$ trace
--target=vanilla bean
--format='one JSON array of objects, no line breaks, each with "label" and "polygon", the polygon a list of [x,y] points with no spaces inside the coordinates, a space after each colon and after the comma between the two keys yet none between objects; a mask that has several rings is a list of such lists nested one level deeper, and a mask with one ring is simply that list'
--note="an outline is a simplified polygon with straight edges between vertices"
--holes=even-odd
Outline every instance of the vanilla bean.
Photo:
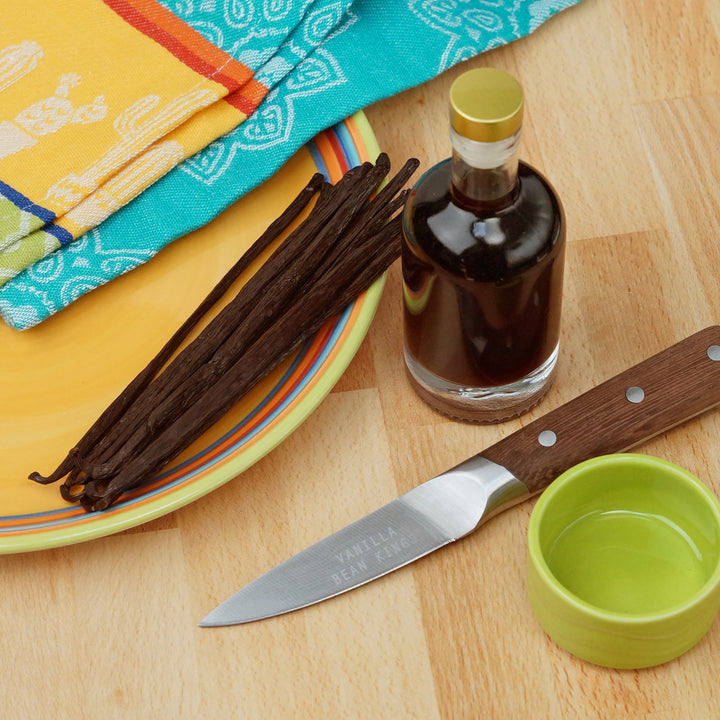
[{"label": "vanilla bean", "polygon": [[[397,173],[364,208],[362,213],[357,216],[353,224],[348,230],[347,240],[352,242],[356,245],[363,242],[364,238],[371,237],[378,233],[380,229],[395,212],[403,207],[410,190],[400,191],[415,171],[419,165],[419,161],[413,158],[407,161]],[[338,243],[332,253],[337,257],[345,251],[345,245]]]},{"label": "vanilla bean", "polygon": [[400,193],[397,197],[387,200],[384,204],[383,215],[376,218],[367,225],[360,225],[347,233],[346,242],[337,244],[329,254],[322,268],[318,268],[315,275],[309,282],[313,284],[321,281],[323,275],[328,273],[336,263],[342,261],[351,242],[353,246],[353,251],[357,253],[357,257],[362,257],[362,250],[368,244],[371,251],[373,245],[377,243],[379,235],[390,218],[399,209],[404,206],[409,190]]},{"label": "vanilla bean", "polygon": [[[392,179],[382,188],[378,194],[367,207],[368,211],[364,220],[366,225],[376,219],[377,216],[382,208],[393,200],[404,186],[412,175],[417,169],[419,165],[419,161],[413,158],[408,160]],[[386,211],[383,217],[387,217]]]},{"label": "vanilla bean", "polygon": [[386,155],[380,155],[376,167],[367,162],[346,173],[336,185],[323,184],[319,198],[309,217],[291,235],[273,256],[273,261],[264,264],[239,293],[204,330],[193,345],[184,349],[165,372],[149,387],[142,400],[121,417],[92,452],[75,456],[76,462],[90,475],[104,476],[109,471],[98,466],[109,460],[129,438],[152,409],[207,361],[227,338],[233,327],[243,321],[250,312],[256,309],[259,297],[263,297],[287,276],[287,267],[291,267],[299,249],[330,223],[337,214],[338,204],[352,198],[359,188],[361,197],[368,192],[365,183],[372,190],[386,174],[389,163]]},{"label": "vanilla bean", "polygon": [[[371,285],[399,255],[402,226],[398,213],[408,194],[402,188],[419,164],[412,159],[381,188],[390,168],[388,157],[382,153],[374,165],[368,162],[349,171],[333,187],[314,178],[292,205],[307,195],[306,201],[273,237],[277,238],[300,213],[313,195],[318,197],[308,214],[195,340],[176,354],[183,337],[158,366],[157,358],[135,379],[98,420],[49,479],[35,473],[30,477],[42,483],[66,477],[59,490],[67,501],[80,502],[87,511],[106,509],[126,492],[150,482],[154,475],[220,418],[256,384]],[[198,308],[183,326],[186,336],[211,306]],[[281,223],[282,216],[269,227],[263,238]]]},{"label": "vanilla bean", "polygon": [[[81,453],[86,452],[111,428],[151,382],[199,322],[222,297],[247,268],[298,216],[324,183],[322,174],[316,173],[290,204],[221,279],[142,371],[132,380],[120,394],[101,414],[77,444],[75,449]],[[29,478],[41,484],[52,483],[62,478],[75,467],[72,450],[56,469],[46,477],[34,471]]]},{"label": "vanilla bean", "polygon": [[[282,267],[265,263],[233,299],[207,325],[193,343],[184,348],[146,390],[140,399],[122,415],[103,438],[85,453],[75,454],[75,463],[87,473],[93,474],[97,465],[112,456],[132,434],[148,413],[180,384],[211,358],[216,349],[222,345],[237,324],[241,323],[257,305],[257,298],[263,296],[282,271]],[[293,252],[294,244],[299,248],[305,241],[305,234],[314,232],[314,223],[303,224],[288,238],[291,242],[287,249]],[[325,185],[321,190],[321,195],[330,185]]]},{"label": "vanilla bean", "polygon": [[[221,379],[206,392],[203,402],[195,405],[178,418],[166,429],[138,456],[132,459],[108,484],[92,481],[87,484],[81,502],[88,511],[104,510],[126,492],[148,482],[160,470],[221,417],[264,376],[276,367],[304,342],[318,331],[325,322],[342,312],[353,299],[372,284],[400,254],[401,220],[396,217],[382,232],[384,242],[380,243],[371,257],[365,256],[361,267],[358,257],[352,256],[333,273],[332,284],[333,294],[328,295],[328,287],[314,286],[304,298],[303,305],[295,304]],[[286,339],[290,333],[294,336],[291,342]],[[348,277],[347,273],[355,270],[354,276]]]},{"label": "vanilla bean", "polygon": [[[158,380],[155,386],[165,392],[154,392],[151,386],[146,402],[136,408],[118,423],[114,442],[100,464],[78,456],[77,461],[88,478],[105,479],[117,473],[122,465],[143,449],[177,414],[181,413],[255,341],[296,296],[303,284],[323,267],[323,260],[328,253],[342,252],[348,243],[339,243],[346,229],[367,204],[370,195],[374,193],[389,169],[388,156],[381,156],[376,165],[358,177],[342,194],[336,193],[336,206],[329,220],[323,213],[321,229],[315,233],[315,222],[310,222],[310,230],[299,233],[290,247],[282,246],[267,262],[268,273],[272,272],[272,286],[267,282],[253,283],[252,278],[238,294],[236,300],[242,296],[245,300],[243,308],[234,300],[216,320],[224,339],[221,345],[213,342],[209,349],[207,336],[198,337],[184,352],[184,359],[189,360],[180,374],[172,364]],[[262,313],[249,311],[257,306],[257,296],[265,294]],[[129,427],[133,432],[120,432]],[[210,350],[217,348],[216,352],[210,356]]]}]

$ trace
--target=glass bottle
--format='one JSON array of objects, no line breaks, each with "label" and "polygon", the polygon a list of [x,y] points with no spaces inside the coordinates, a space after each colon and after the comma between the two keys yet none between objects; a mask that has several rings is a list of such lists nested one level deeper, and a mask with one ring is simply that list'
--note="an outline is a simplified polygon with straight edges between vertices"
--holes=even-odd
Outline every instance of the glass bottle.
[{"label": "glass bottle", "polygon": [[553,382],[558,354],[564,261],[565,223],[562,204],[546,178],[518,158],[524,100],[521,86],[510,74],[485,67],[464,73],[453,83],[450,93],[451,157],[428,170],[416,184],[405,207],[402,261],[404,300],[404,353],[412,386],[429,405],[448,416],[475,422],[498,422],[524,413],[542,398]]}]

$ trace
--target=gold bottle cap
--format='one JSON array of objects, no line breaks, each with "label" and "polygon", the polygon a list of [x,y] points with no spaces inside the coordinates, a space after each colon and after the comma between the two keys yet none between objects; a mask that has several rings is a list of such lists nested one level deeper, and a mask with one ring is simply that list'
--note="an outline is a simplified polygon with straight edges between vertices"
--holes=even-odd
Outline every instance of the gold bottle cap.
[{"label": "gold bottle cap", "polygon": [[483,142],[495,142],[508,138],[518,131],[522,125],[523,107],[523,90],[517,80],[506,72],[489,68],[479,68],[467,72],[459,76],[453,83],[450,90],[450,113],[451,125],[456,132],[471,140]]}]

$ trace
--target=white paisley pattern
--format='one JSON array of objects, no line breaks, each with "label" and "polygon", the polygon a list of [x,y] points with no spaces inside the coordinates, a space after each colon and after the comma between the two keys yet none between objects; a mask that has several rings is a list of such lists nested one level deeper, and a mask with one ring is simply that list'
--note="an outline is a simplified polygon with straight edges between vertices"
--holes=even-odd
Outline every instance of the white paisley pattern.
[{"label": "white paisley pattern", "polygon": [[267,149],[287,142],[293,128],[295,119],[295,104],[298,98],[304,98],[321,93],[331,87],[343,84],[346,79],[340,67],[331,55],[320,49],[293,75],[292,82],[287,83],[285,93],[276,91],[270,94],[256,113],[255,122],[244,124],[184,162],[179,169],[205,185],[212,185],[219,181],[232,165],[238,152]]},{"label": "white paisley pattern", "polygon": [[503,3],[489,1],[478,3],[471,0],[410,0],[409,10],[435,31],[447,36],[446,45],[439,59],[436,72],[442,72],[453,65],[476,55],[481,51],[503,44],[504,39],[502,33],[505,26],[506,13],[503,9]]}]

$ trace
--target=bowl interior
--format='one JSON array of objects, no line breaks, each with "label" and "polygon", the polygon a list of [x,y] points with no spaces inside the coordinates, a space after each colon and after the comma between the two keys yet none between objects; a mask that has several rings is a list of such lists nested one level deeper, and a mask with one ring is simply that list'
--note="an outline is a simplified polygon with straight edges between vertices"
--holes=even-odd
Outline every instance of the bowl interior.
[{"label": "bowl interior", "polygon": [[717,500],[698,480],[680,468],[657,458],[618,454],[583,463],[565,474],[548,489],[538,502],[535,532],[541,567],[558,586],[599,611],[633,616],[666,613],[687,603],[700,595],[709,583],[716,582],[720,569],[720,513]]}]

